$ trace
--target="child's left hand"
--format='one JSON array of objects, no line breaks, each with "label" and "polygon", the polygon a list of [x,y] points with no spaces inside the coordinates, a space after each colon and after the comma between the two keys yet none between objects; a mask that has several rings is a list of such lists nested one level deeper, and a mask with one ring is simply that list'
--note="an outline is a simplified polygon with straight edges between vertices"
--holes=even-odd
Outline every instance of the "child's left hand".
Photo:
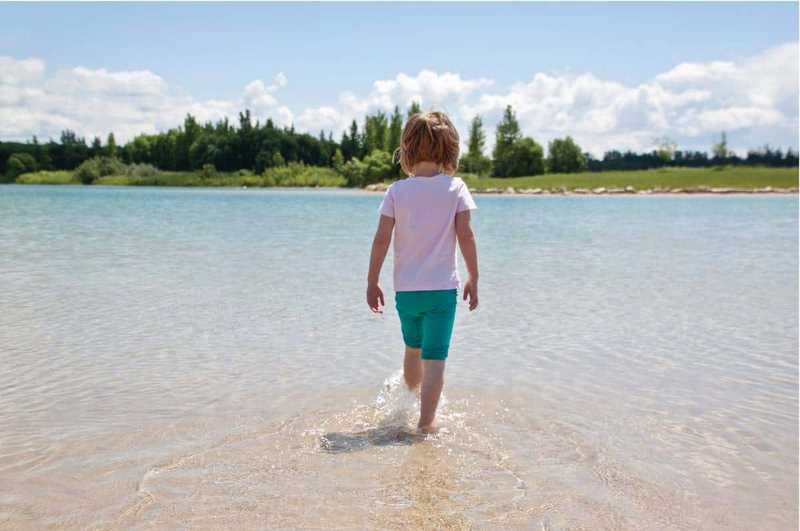
[{"label": "child's left hand", "polygon": [[383,292],[377,284],[368,285],[366,294],[368,307],[375,313],[383,313],[382,308],[385,305]]}]

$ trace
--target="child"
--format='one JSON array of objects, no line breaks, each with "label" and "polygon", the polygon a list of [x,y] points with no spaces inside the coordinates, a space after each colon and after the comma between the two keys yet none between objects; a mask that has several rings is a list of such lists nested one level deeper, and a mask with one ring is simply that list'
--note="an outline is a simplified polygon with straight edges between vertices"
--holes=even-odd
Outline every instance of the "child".
[{"label": "child", "polygon": [[444,367],[452,332],[460,280],[457,269],[456,246],[457,240],[470,275],[463,287],[463,300],[469,299],[469,309],[474,310],[478,305],[478,275],[476,243],[470,224],[470,210],[477,208],[465,183],[453,175],[457,169],[459,152],[459,135],[447,116],[439,111],[412,115],[405,125],[397,152],[402,170],[409,177],[395,182],[388,188],[379,209],[381,216],[372,246],[366,296],[368,305],[373,312],[380,313],[385,304],[383,293],[379,286],[380,271],[394,232],[394,285],[396,306],[401,322],[401,329],[405,345],[404,378],[409,389],[416,390],[421,383],[421,408],[418,428],[426,433],[435,431],[434,419],[443,384]]}]

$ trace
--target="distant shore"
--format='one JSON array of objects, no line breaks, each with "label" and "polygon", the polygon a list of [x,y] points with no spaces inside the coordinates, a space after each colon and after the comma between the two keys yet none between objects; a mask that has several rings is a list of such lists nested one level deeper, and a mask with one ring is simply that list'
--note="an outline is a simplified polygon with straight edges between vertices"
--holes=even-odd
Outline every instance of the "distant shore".
[{"label": "distant shore", "polygon": [[[640,170],[546,174],[511,178],[485,177],[469,174],[458,174],[473,192],[483,194],[526,195],[536,196],[559,195],[725,195],[748,194],[798,194],[798,168],[782,168],[729,166],[708,168],[666,168],[651,170]],[[153,170],[153,175],[111,175],[99,177],[90,184],[83,184],[73,171],[42,171],[22,174],[13,181],[19,184],[53,184],[87,186],[103,185],[126,186],[271,188],[346,188],[346,180],[332,168],[290,165],[255,174],[247,169],[234,172],[180,172]],[[384,191],[391,184],[392,178],[360,188],[369,191]]]},{"label": "distant shore", "polygon": [[[608,188],[604,187],[586,188],[574,188],[570,189],[565,187],[553,188],[515,188],[511,187],[501,188],[490,187],[486,188],[475,187],[471,192],[479,194],[526,195],[539,195],[543,196],[554,195],[735,195],[744,194],[748,195],[757,194],[798,194],[798,188],[767,187],[757,188],[711,187],[702,186],[687,188],[671,188],[661,187],[642,189],[637,189],[632,186]],[[387,184],[379,183],[365,187],[366,191],[382,192],[389,188]]]}]

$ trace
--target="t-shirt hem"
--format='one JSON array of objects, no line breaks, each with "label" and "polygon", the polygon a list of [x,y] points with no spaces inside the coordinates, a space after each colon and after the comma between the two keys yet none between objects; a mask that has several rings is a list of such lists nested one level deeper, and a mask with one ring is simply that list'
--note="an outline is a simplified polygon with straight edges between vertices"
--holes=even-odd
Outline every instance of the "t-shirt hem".
[{"label": "t-shirt hem", "polygon": [[449,284],[442,284],[434,285],[430,284],[422,285],[408,285],[394,286],[394,292],[415,291],[433,291],[444,290],[457,289],[460,287],[459,283],[451,283]]}]

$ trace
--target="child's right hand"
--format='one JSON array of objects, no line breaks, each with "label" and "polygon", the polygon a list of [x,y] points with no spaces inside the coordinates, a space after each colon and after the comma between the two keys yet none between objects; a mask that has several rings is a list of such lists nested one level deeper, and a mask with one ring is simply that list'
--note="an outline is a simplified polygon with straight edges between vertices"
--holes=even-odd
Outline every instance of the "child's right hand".
[{"label": "child's right hand", "polygon": [[382,313],[382,307],[385,306],[384,297],[382,290],[377,284],[368,284],[366,296],[369,308],[375,313]]},{"label": "child's right hand", "polygon": [[467,300],[469,297],[469,310],[471,311],[477,308],[478,304],[478,290],[477,281],[470,279],[464,284],[463,291],[463,300]]}]

